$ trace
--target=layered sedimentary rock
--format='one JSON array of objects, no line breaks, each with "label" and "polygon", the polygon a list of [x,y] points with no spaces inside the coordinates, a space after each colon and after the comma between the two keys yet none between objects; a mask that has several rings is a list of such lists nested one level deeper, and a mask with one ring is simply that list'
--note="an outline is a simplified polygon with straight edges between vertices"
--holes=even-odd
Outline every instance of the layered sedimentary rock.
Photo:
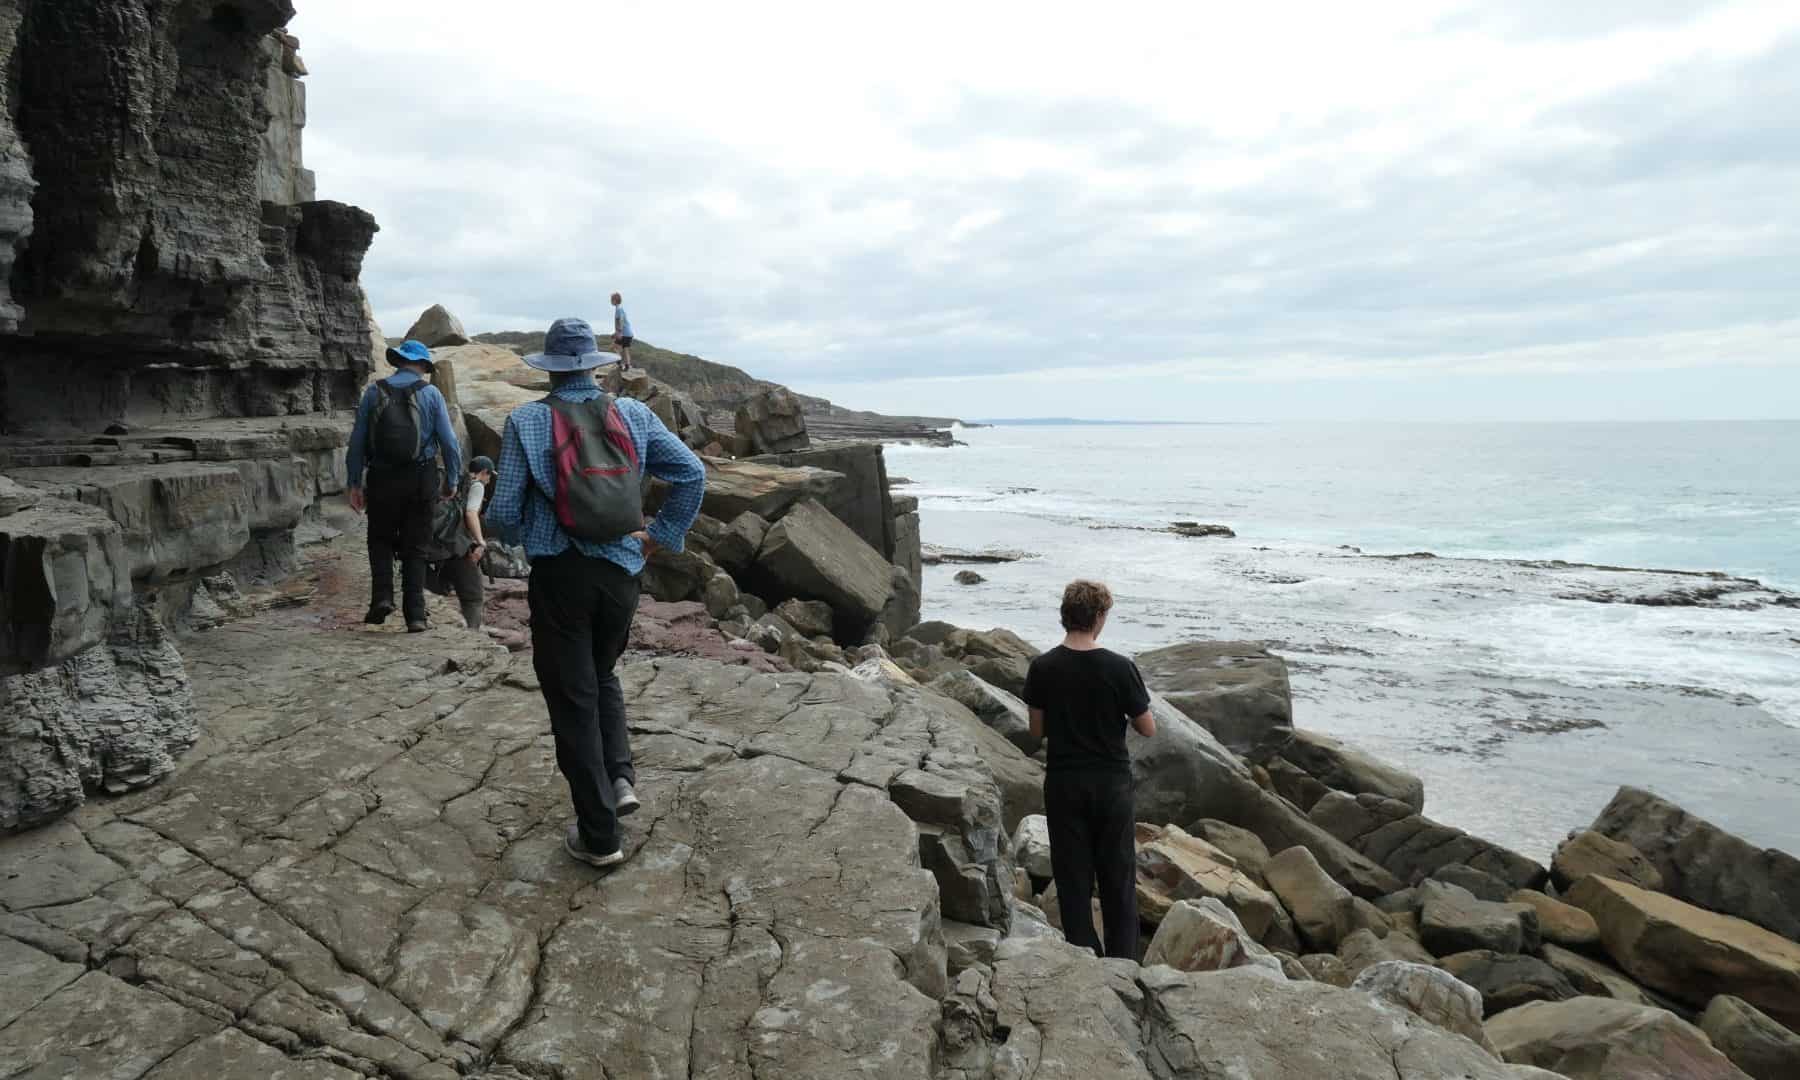
[{"label": "layered sedimentary rock", "polygon": [[[79,801],[82,788],[116,790],[156,780],[194,737],[179,654],[165,632],[182,626],[200,583],[227,570],[256,581],[278,578],[295,566],[296,535],[314,523],[317,499],[342,490],[345,416],[371,371],[371,326],[358,275],[377,226],[364,210],[315,199],[300,151],[306,104],[296,41],[280,30],[294,13],[289,0],[0,0],[0,462],[11,496],[0,500],[0,694],[10,712],[0,752],[0,829],[35,824]],[[137,673],[154,671],[174,692],[146,692],[135,720],[115,706],[138,691]]]},{"label": "layered sedimentary rock", "polygon": [[[5,110],[31,157],[30,238],[11,274],[12,302],[22,310],[16,329],[0,340],[0,428],[7,432],[95,431],[117,421],[144,425],[227,416],[295,415],[352,404],[369,367],[358,275],[376,224],[364,211],[334,203],[264,201],[265,174],[294,177],[287,189],[303,188],[298,161],[265,161],[265,137],[279,113],[292,125],[292,97],[269,98],[294,80],[282,70],[284,51],[266,43],[294,12],[287,0],[150,2],[139,0],[2,0],[0,28],[21,13]],[[18,184],[0,218],[18,217]],[[276,139],[268,152],[291,151],[298,139]]]}]

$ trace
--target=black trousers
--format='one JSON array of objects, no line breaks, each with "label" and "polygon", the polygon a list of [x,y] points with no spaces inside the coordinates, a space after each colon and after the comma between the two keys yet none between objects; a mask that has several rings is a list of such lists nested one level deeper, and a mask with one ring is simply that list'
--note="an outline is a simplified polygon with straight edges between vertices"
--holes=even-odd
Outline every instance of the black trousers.
[{"label": "black trousers", "polygon": [[639,579],[607,560],[585,557],[572,549],[558,556],[533,559],[528,589],[534,662],[554,732],[558,765],[569,786],[583,842],[590,851],[607,854],[620,846],[612,781],[634,779],[622,689],[614,668],[625,648],[639,598]]},{"label": "black trousers", "polygon": [[394,564],[397,558],[402,566],[403,614],[408,623],[426,620],[425,585],[427,566],[425,557],[431,538],[434,504],[441,494],[441,468],[436,461],[405,467],[370,467],[366,482],[368,542],[372,589],[371,606],[394,607]]},{"label": "black trousers", "polygon": [[[1093,949],[1102,956],[1138,960],[1139,921],[1135,888],[1135,822],[1131,776],[1123,772],[1057,772],[1046,774],[1044,792],[1054,878],[1064,934],[1069,943]],[[1104,926],[1104,949],[1094,930],[1090,903],[1097,884]]]}]

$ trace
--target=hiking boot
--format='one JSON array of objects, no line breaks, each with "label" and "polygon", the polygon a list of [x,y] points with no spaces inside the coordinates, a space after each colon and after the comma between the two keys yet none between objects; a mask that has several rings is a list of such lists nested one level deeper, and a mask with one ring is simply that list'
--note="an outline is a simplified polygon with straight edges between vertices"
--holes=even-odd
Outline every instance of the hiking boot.
[{"label": "hiking boot", "polygon": [[372,603],[365,616],[363,622],[369,625],[381,625],[393,612],[395,607],[390,603]]},{"label": "hiking boot", "polygon": [[428,623],[423,620],[409,620],[406,625],[406,629],[409,634],[425,633],[429,628]]},{"label": "hiking boot", "polygon": [[600,868],[608,868],[618,865],[624,861],[625,857],[622,850],[616,849],[606,854],[598,854],[586,848],[581,839],[578,825],[571,824],[565,834],[564,847],[567,854],[578,861]]},{"label": "hiking boot", "polygon": [[628,816],[636,812],[641,806],[641,801],[637,795],[631,782],[623,778],[613,780],[613,788],[615,796],[615,812],[618,817]]}]

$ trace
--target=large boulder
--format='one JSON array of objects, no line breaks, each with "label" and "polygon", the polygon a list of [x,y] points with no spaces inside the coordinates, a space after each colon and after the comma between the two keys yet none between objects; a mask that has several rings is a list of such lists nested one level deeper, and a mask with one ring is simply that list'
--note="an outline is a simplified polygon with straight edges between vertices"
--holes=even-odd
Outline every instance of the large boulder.
[{"label": "large boulder", "polygon": [[1567,899],[1596,918],[1607,951],[1635,980],[1700,1009],[1718,994],[1731,994],[1748,1002],[1791,1028],[1800,1028],[1800,945],[1744,920],[1695,907],[1678,899],[1592,874],[1578,882]]},{"label": "large boulder", "polygon": [[1420,963],[1388,961],[1373,965],[1356,976],[1351,988],[1403,1009],[1438,1027],[1462,1036],[1493,1052],[1483,1025],[1484,1010],[1481,995],[1472,987],[1439,968]]},{"label": "large boulder", "polygon": [[1247,793],[1256,789],[1247,766],[1207,731],[1154,692],[1151,697],[1157,732],[1148,738],[1129,731],[1127,741],[1132,763],[1137,820],[1154,824],[1173,824],[1205,817],[1235,820],[1232,811],[1241,804]]},{"label": "large boulder", "polygon": [[1374,794],[1407,804],[1415,813],[1423,811],[1425,786],[1420,778],[1347,746],[1336,739],[1311,731],[1294,731],[1292,739],[1280,749],[1281,757],[1330,789],[1356,794]]},{"label": "large boulder", "polygon": [[1390,932],[1383,938],[1376,930],[1360,928],[1349,933],[1339,945],[1337,956],[1343,963],[1345,972],[1352,981],[1369,968],[1385,962],[1399,961],[1427,965],[1435,964],[1436,960],[1422,945],[1404,934]]},{"label": "large boulder", "polygon": [[1331,792],[1319,800],[1309,813],[1310,820],[1409,884],[1416,884],[1443,867],[1454,864],[1467,865],[1496,877],[1516,888],[1539,888],[1547,878],[1547,870],[1535,861],[1503,847],[1419,815],[1410,804],[1378,795]]},{"label": "large boulder", "polygon": [[1581,994],[1615,999],[1648,1006],[1665,1007],[1665,1004],[1621,972],[1601,961],[1554,944],[1546,943],[1540,947],[1540,956],[1568,980],[1573,987]]},{"label": "large boulder", "polygon": [[767,534],[769,523],[754,512],[746,511],[733,518],[713,544],[712,554],[719,565],[734,573],[741,572],[752,564]]},{"label": "large boulder", "polygon": [[781,591],[790,596],[827,602],[846,622],[865,627],[878,619],[893,592],[891,565],[816,501],[808,500],[796,506],[770,528],[757,559],[757,568],[771,577]]},{"label": "large boulder", "polygon": [[[1136,852],[1137,891],[1140,914],[1147,922],[1157,923],[1173,905],[1184,900],[1215,899],[1234,912],[1243,927],[1258,941],[1271,941],[1271,931],[1279,935],[1287,920],[1277,898],[1240,872],[1228,855],[1173,825],[1162,828],[1140,826]],[[1292,948],[1294,943],[1278,940],[1274,943]]]},{"label": "large boulder", "polygon": [[1473,1043],[1370,996],[1317,983],[1277,980],[1263,971],[1182,972],[1169,968],[1098,960],[1063,943],[1042,939],[1003,942],[997,952],[991,991],[995,1004],[994,1023],[974,1059],[954,1062],[956,1080],[1009,1077],[1066,1080],[1239,1077],[1261,1080],[1447,1080],[1514,1080],[1517,1074]]},{"label": "large boulder", "polygon": [[938,677],[929,684],[930,688],[961,703],[990,727],[1028,755],[1036,754],[1043,744],[1043,738],[1030,734],[1028,709],[1018,697],[987,683],[969,671],[953,671]]},{"label": "large boulder", "polygon": [[1014,863],[1038,881],[1049,881],[1053,876],[1050,837],[1046,818],[1040,814],[1032,814],[1021,819],[1012,837]]},{"label": "large boulder", "polygon": [[1781,850],[1759,848],[1655,795],[1637,788],[1623,786],[1595,821],[1593,830],[1634,847],[1661,873],[1666,891],[1690,903],[1745,919],[1792,940],[1800,940],[1800,858]]},{"label": "large boulder", "polygon": [[1526,924],[1521,910],[1511,905],[1479,900],[1459,886],[1430,879],[1421,886],[1420,926],[1422,942],[1434,955],[1445,956],[1472,950],[1485,950],[1503,954],[1521,952],[1526,946]]},{"label": "large boulder", "polygon": [[797,503],[826,496],[840,479],[840,474],[812,468],[791,468],[763,463],[706,458],[707,484],[702,506],[703,512],[720,521],[731,522],[744,512],[751,512],[766,521],[775,521]]},{"label": "large boulder", "polygon": [[1279,750],[1293,735],[1291,697],[1286,662],[1259,644],[1247,642],[1188,642],[1143,653],[1135,658],[1147,683],[1234,753],[1259,763]]},{"label": "large boulder", "polygon": [[1587,830],[1572,834],[1560,844],[1554,853],[1551,865],[1552,878],[1558,888],[1566,890],[1582,878],[1595,874],[1627,882],[1652,891],[1663,891],[1663,875],[1641,852],[1628,844],[1611,838],[1598,832]]},{"label": "large boulder", "polygon": [[806,449],[810,444],[802,402],[790,390],[777,387],[758,392],[738,406],[735,422],[740,449],[747,453],[766,454]]},{"label": "large boulder", "polygon": [[1577,996],[1577,991],[1561,974],[1543,960],[1533,956],[1477,950],[1450,955],[1438,961],[1440,967],[1481,993],[1486,1015],[1490,1017],[1532,1001],[1561,1001]]},{"label": "large boulder", "polygon": [[467,421],[460,400],[457,366],[454,360],[447,355],[440,358],[435,356],[430,381],[445,400],[447,410],[452,422],[452,429],[462,453],[462,459],[466,464],[476,453],[472,451]]},{"label": "large boulder", "polygon": [[404,335],[406,339],[418,341],[432,349],[443,347],[470,345],[471,341],[459,319],[441,305],[434,305],[424,311]]},{"label": "large boulder", "polygon": [[1187,833],[1210,844],[1231,857],[1239,869],[1254,880],[1260,881],[1271,854],[1267,846],[1256,834],[1245,828],[1214,819],[1202,818],[1184,827]]},{"label": "large boulder", "polygon": [[1716,1048],[1754,1080],[1792,1080],[1800,1075],[1800,1035],[1777,1023],[1759,1010],[1738,998],[1721,994],[1713,1000],[1700,1019],[1700,1026]]},{"label": "large boulder", "polygon": [[1252,784],[1219,812],[1219,816],[1256,834],[1272,852],[1297,845],[1306,847],[1333,878],[1357,896],[1369,899],[1390,895],[1406,885],[1393,874],[1317,825],[1295,806],[1275,793],[1266,791]]},{"label": "large boulder", "polygon": [[1264,876],[1270,887],[1294,917],[1303,941],[1316,951],[1332,952],[1353,929],[1356,917],[1352,894],[1326,874],[1310,851],[1302,847],[1293,847],[1274,855],[1265,866]]},{"label": "large boulder", "polygon": [[199,729],[187,672],[173,638],[148,604],[138,604],[111,626],[107,640],[56,666],[0,679],[0,833],[41,825],[80,805],[89,791],[118,794],[155,783],[175,770],[177,758],[197,742]]},{"label": "large boulder", "polygon": [[640,369],[623,372],[613,367],[603,376],[602,383],[609,392],[641,402],[653,412],[669,431],[674,433],[692,448],[699,450],[707,448],[711,435],[705,426],[706,414],[691,398]]},{"label": "large boulder", "polygon": [[1181,971],[1221,971],[1242,967],[1252,968],[1278,980],[1285,980],[1280,960],[1261,945],[1246,930],[1232,910],[1212,897],[1204,897],[1196,901],[1184,899],[1176,902],[1162,919],[1144,957],[1145,965],[1164,964]]},{"label": "large boulder", "polygon": [[32,504],[0,519],[0,609],[0,676],[59,664],[103,642],[113,619],[132,606],[132,571],[136,559],[121,527],[107,512],[80,501],[19,496]]},{"label": "large boulder", "polygon": [[1574,1080],[1743,1080],[1745,1074],[1712,1046],[1703,1032],[1667,1011],[1603,998],[1580,996],[1561,1001],[1534,1002],[1502,1013],[1486,1021],[1488,1036],[1507,1061],[1545,1068]]},{"label": "large boulder", "polygon": [[[898,564],[904,564],[895,533],[897,511],[890,490],[883,446],[879,443],[846,443],[760,457],[755,460],[787,467],[813,467],[836,473],[841,477],[819,501],[887,559]],[[913,555],[917,556],[915,537]]]},{"label": "large boulder", "polygon": [[1580,909],[1535,890],[1520,890],[1507,897],[1509,903],[1529,905],[1536,913],[1539,929],[1544,941],[1571,948],[1593,948],[1600,944],[1599,929],[1592,916]]}]

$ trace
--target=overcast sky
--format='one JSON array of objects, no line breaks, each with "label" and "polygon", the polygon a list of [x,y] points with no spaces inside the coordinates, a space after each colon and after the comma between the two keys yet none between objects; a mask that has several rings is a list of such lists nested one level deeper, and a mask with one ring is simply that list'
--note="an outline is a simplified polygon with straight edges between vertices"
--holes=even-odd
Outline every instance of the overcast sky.
[{"label": "overcast sky", "polygon": [[1106,4],[594,3],[589,0],[296,0],[311,99],[306,151],[323,196],[368,207],[382,223],[364,278],[385,331],[397,334],[429,303],[446,303],[472,331],[537,328],[566,313],[610,325],[609,291],[624,292],[638,335],[859,407],[971,417],[1065,415],[1147,419],[1800,417],[1800,4],[1790,0],[1546,0]]}]

